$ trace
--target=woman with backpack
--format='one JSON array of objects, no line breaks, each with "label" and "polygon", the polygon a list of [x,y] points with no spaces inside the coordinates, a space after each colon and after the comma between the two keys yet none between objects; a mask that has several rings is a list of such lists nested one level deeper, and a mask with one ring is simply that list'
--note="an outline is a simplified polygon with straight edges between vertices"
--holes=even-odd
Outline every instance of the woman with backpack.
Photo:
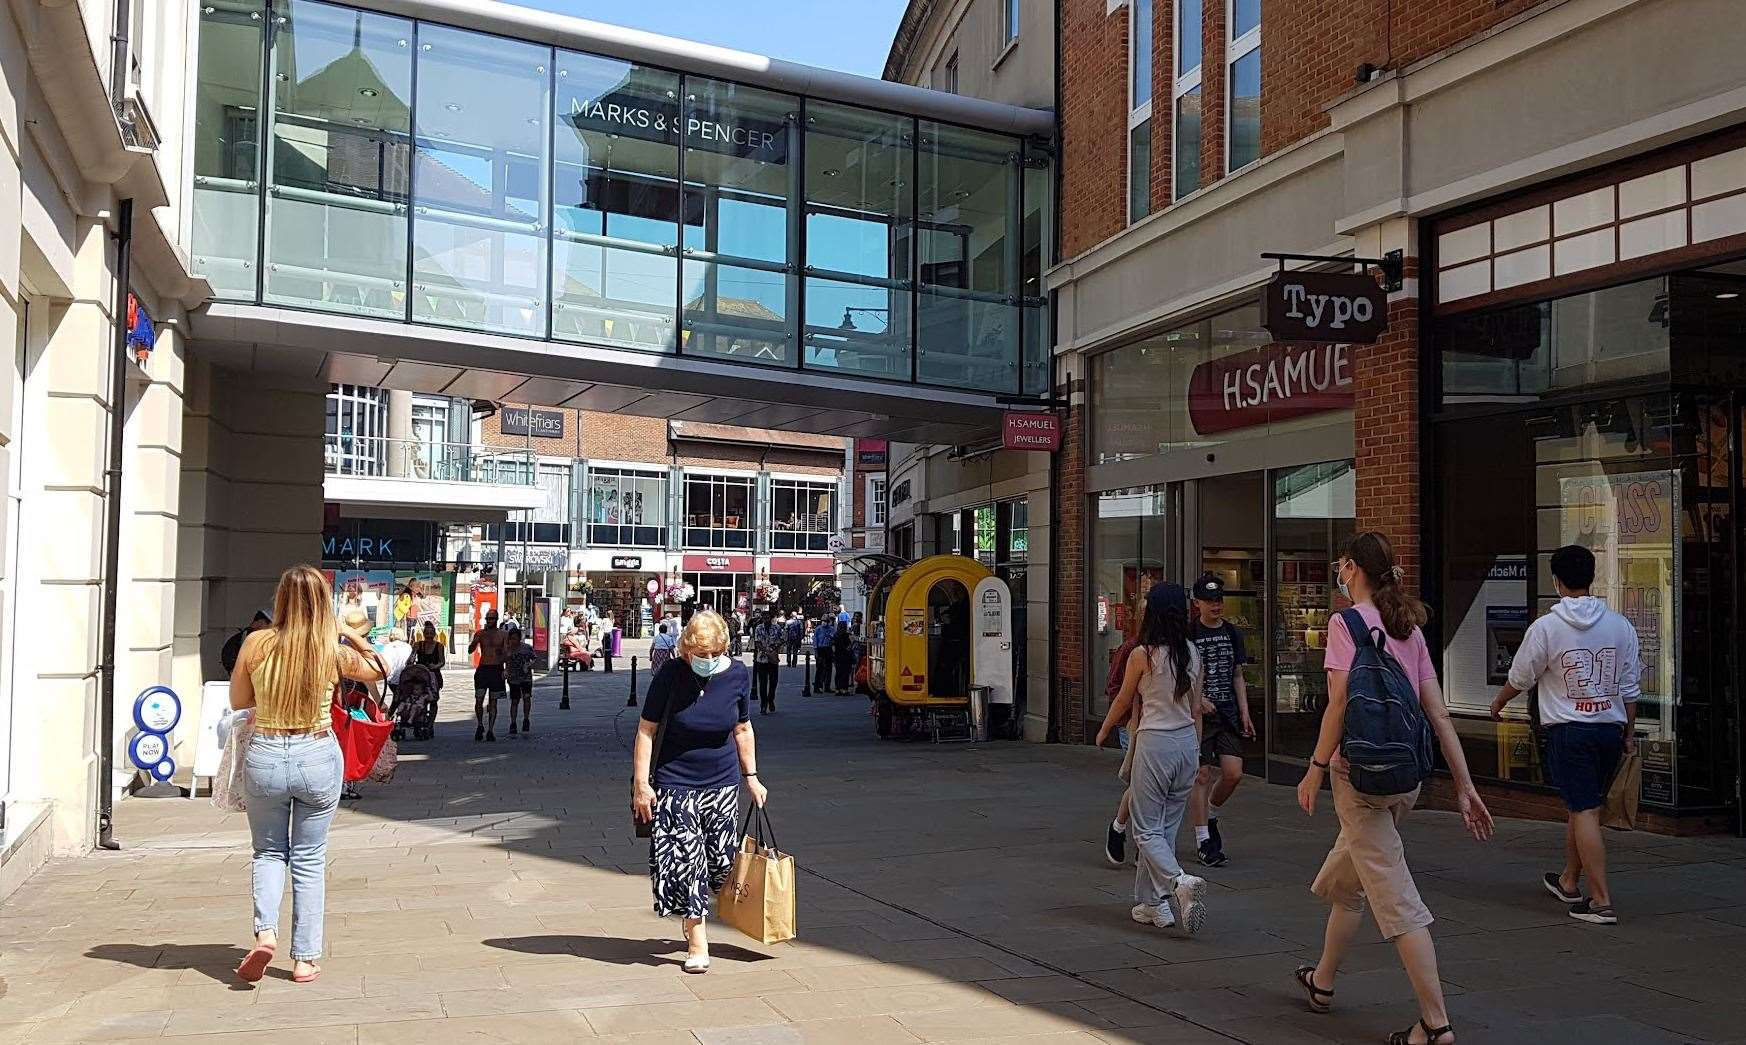
[{"label": "woman with backpack", "polygon": [[1128,657],[1121,689],[1112,702],[1096,738],[1101,748],[1118,727],[1128,725],[1136,700],[1139,704],[1138,721],[1129,742],[1133,750],[1128,833],[1138,850],[1132,919],[1164,929],[1179,924],[1186,933],[1197,933],[1204,923],[1203,879],[1184,872],[1176,855],[1176,839],[1199,768],[1201,716],[1208,709],[1202,693],[1203,671],[1199,653],[1189,639],[1186,591],[1178,584],[1164,582],[1154,585],[1148,593],[1138,643]]},{"label": "woman with backpack", "polygon": [[1340,594],[1355,605],[1330,619],[1327,642],[1328,699],[1308,771],[1298,788],[1299,805],[1311,816],[1324,780],[1329,778],[1341,831],[1311,889],[1330,907],[1320,962],[1296,969],[1295,976],[1312,1012],[1330,1011],[1339,966],[1358,929],[1367,902],[1385,939],[1394,941],[1419,1003],[1419,1021],[1389,1036],[1389,1045],[1451,1045],[1456,1039],[1448,1018],[1429,926],[1433,918],[1421,898],[1408,867],[1398,826],[1419,796],[1419,782],[1431,774],[1433,738],[1452,775],[1459,809],[1469,833],[1482,842],[1492,835],[1493,819],[1476,791],[1420,628],[1428,616],[1425,605],[1406,591],[1389,540],[1378,532],[1357,533],[1334,566]]}]

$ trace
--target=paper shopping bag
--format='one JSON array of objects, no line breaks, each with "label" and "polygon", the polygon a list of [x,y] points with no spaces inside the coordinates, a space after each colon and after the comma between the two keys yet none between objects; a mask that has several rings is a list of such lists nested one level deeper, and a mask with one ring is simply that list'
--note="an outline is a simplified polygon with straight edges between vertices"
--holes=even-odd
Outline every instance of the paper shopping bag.
[{"label": "paper shopping bag", "polygon": [[770,944],[793,939],[796,934],[795,903],[795,865],[792,857],[776,848],[773,831],[763,810],[754,807],[748,814],[740,851],[736,854],[732,869],[717,898],[717,916],[720,921],[738,930],[759,943]]},{"label": "paper shopping bag", "polygon": [[1633,751],[1622,759],[1609,788],[1601,817],[1601,826],[1623,830],[1634,830],[1638,816],[1641,784],[1641,757]]}]

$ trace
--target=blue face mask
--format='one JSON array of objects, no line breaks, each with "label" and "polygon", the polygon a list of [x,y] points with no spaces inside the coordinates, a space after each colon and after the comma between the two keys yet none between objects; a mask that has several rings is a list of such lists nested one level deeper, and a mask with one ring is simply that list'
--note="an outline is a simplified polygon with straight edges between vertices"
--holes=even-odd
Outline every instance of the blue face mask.
[{"label": "blue face mask", "polygon": [[707,678],[718,672],[726,658],[726,654],[717,656],[693,655],[689,659],[693,671],[701,677]]}]

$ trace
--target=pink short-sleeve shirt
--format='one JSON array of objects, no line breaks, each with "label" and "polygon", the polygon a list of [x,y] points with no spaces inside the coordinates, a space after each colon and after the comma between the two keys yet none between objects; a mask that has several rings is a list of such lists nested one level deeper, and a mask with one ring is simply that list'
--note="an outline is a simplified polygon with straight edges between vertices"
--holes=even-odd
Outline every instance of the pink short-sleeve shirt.
[{"label": "pink short-sleeve shirt", "polygon": [[[1426,642],[1420,629],[1415,627],[1404,641],[1388,635],[1386,639],[1386,648],[1400,663],[1415,682],[1435,681],[1437,676]],[[1337,613],[1330,618],[1324,667],[1328,670],[1350,671],[1355,655],[1355,645],[1342,617]],[[1355,607],[1372,629],[1382,629],[1382,623],[1379,611],[1368,601]]]}]

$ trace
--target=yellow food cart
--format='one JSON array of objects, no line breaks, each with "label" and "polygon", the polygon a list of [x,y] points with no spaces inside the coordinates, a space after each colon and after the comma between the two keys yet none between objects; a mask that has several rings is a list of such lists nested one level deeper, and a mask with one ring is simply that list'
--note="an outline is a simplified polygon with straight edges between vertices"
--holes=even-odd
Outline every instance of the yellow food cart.
[{"label": "yellow food cart", "polygon": [[880,736],[931,734],[935,739],[962,726],[967,738],[972,727],[970,712],[973,671],[972,595],[978,583],[994,574],[975,559],[954,555],[934,555],[909,564],[893,557],[878,556],[879,576],[868,595],[868,683],[873,696],[876,730]]}]

